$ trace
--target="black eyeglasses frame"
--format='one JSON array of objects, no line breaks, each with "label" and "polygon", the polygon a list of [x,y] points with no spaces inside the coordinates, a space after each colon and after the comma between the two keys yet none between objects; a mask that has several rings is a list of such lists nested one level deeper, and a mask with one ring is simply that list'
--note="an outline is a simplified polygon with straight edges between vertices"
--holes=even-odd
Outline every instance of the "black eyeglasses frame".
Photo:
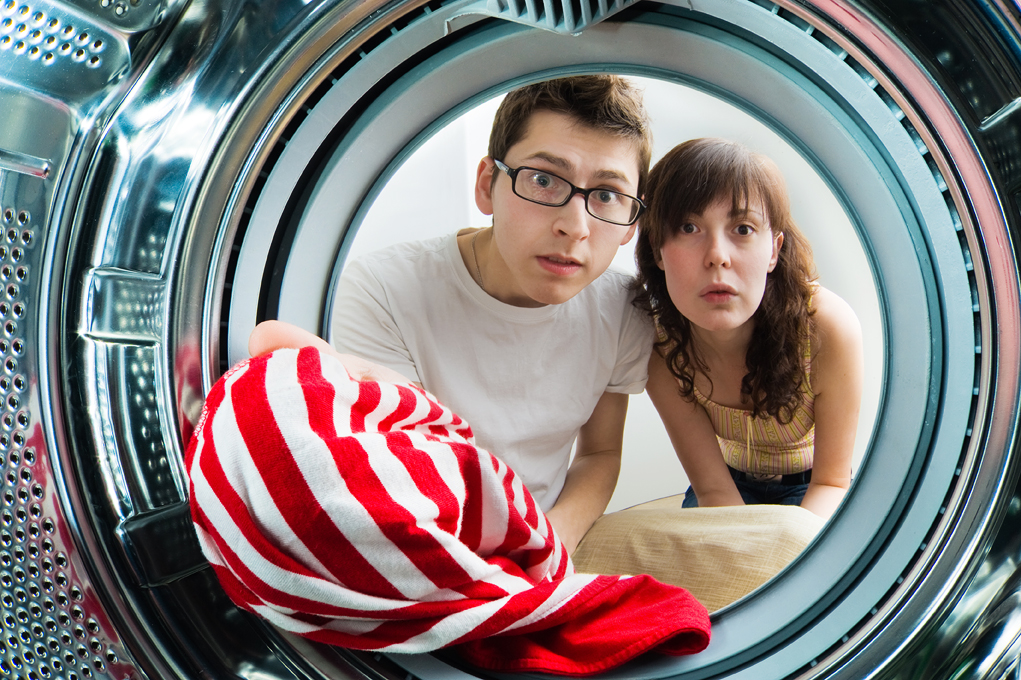
[{"label": "black eyeglasses frame", "polygon": [[[636,222],[647,207],[641,199],[621,192],[600,187],[587,189],[578,187],[564,178],[549,171],[529,166],[520,166],[516,168],[511,168],[500,160],[493,158],[494,164],[511,179],[514,194],[527,201],[540,205],[551,207],[560,207],[566,205],[577,194],[584,196],[586,211],[595,218],[608,223],[620,226],[630,226]],[[561,203],[549,203],[535,200],[519,193],[516,184],[517,175],[523,170],[531,170],[554,177],[571,187],[571,191]],[[639,207],[629,222],[619,222],[607,219],[593,213],[589,205],[589,194],[599,191],[607,191],[634,200]]]}]

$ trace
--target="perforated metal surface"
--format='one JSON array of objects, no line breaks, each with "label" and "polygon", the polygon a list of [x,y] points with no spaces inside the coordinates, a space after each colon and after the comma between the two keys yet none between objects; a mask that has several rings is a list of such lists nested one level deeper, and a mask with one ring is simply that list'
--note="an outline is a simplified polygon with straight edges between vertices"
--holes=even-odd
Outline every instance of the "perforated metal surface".
[{"label": "perforated metal surface", "polygon": [[107,46],[102,37],[94,37],[86,30],[80,30],[71,23],[27,5],[20,5],[14,0],[6,0],[0,11],[0,49],[8,49],[15,55],[38,61],[47,66],[57,65],[61,58],[97,69],[102,63],[102,53]]},{"label": "perforated metal surface", "polygon": [[[3,191],[0,246],[0,365],[0,460],[3,464],[0,522],[0,674],[10,678],[75,680],[111,675],[119,678],[131,677],[131,670],[120,662],[124,654],[116,634],[94,592],[68,532],[71,525],[59,504],[53,470],[38,411],[37,376],[33,368],[39,359],[31,333],[38,321],[38,276],[46,228],[33,220],[33,206],[19,205],[11,191]],[[0,173],[4,189],[16,188],[29,189],[11,173]]]},{"label": "perforated metal surface", "polygon": [[[0,676],[30,680],[48,679],[141,678],[140,667],[123,645],[108,602],[94,584],[93,555],[81,552],[80,523],[66,494],[67,452],[53,449],[52,426],[43,409],[59,376],[48,373],[49,310],[56,304],[43,284],[47,268],[46,249],[55,237],[64,208],[56,201],[73,183],[76,124],[96,115],[130,72],[129,35],[152,25],[169,10],[166,3],[140,3],[136,0],[99,0],[65,3],[42,0],[0,1],[0,92],[3,96],[0,129],[0,465]],[[115,313],[130,326],[152,317],[133,300],[123,300]],[[144,397],[121,405],[125,412],[137,412],[144,422],[154,411]],[[160,449],[162,439],[141,429],[136,433],[139,448]],[[152,358],[125,362],[128,372],[151,371]]]},{"label": "perforated metal surface", "polygon": [[4,71],[29,89],[62,97],[65,92],[80,94],[104,87],[123,65],[127,50],[122,39],[105,27],[90,21],[63,5],[41,0],[3,0],[0,4],[0,65]]}]

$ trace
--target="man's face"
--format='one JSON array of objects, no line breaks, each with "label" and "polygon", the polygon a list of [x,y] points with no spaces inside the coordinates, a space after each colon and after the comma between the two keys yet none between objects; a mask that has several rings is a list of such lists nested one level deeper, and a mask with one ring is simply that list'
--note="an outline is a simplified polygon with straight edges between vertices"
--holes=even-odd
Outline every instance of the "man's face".
[{"label": "man's face", "polygon": [[[504,302],[518,306],[530,307],[563,303],[574,296],[606,270],[620,245],[627,243],[635,233],[636,225],[622,226],[600,220],[587,213],[584,196],[576,195],[563,207],[549,207],[530,202],[514,194],[510,177],[496,169],[492,159],[486,158],[479,164],[475,191],[477,204],[482,213],[493,215],[493,247],[486,252],[484,277],[486,292]],[[637,150],[630,140],[580,125],[568,115],[541,110],[531,116],[525,137],[509,149],[505,158],[499,159],[512,169],[525,166],[553,173],[581,188],[604,188],[636,197],[639,172]],[[499,173],[493,184],[493,172]]]}]

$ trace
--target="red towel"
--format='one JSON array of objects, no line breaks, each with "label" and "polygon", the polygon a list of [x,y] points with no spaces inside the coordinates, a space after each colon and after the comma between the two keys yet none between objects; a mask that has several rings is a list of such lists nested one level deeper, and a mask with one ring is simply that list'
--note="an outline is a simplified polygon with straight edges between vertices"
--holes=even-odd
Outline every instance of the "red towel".
[{"label": "red towel", "polygon": [[577,675],[607,670],[651,648],[677,655],[701,651],[709,642],[708,612],[686,591],[645,576],[627,577],[575,574],[571,560],[540,509],[517,477],[500,459],[475,446],[469,425],[416,385],[354,381],[336,357],[307,348],[277,352],[243,362],[224,375],[210,392],[186,454],[194,524],[204,552],[232,601],[283,629],[311,639],[350,648],[409,653],[426,652],[453,645],[471,663],[492,670],[528,670]]}]

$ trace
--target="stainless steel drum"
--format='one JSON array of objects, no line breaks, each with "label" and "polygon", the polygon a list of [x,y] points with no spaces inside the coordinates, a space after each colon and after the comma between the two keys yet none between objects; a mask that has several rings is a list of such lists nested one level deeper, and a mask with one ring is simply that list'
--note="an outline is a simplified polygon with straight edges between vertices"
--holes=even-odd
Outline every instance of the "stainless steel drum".
[{"label": "stainless steel drum", "polygon": [[1018,462],[1019,294],[1016,246],[1021,205],[1021,11],[1008,0],[711,0],[534,2],[530,0],[271,0],[254,4],[229,0],[0,0],[0,676],[23,678],[449,678],[474,674],[441,654],[400,657],[346,652],[287,637],[231,606],[202,558],[191,530],[182,452],[206,389],[244,350],[248,332],[261,318],[282,317],[317,331],[328,330],[332,284],[360,218],[386,176],[430,133],[473,103],[528,81],[560,74],[610,70],[671,80],[708,91],[758,116],[797,147],[832,187],[856,225],[879,287],[886,340],[886,381],[869,452],[845,504],[811,549],[768,585],[716,616],[709,650],[685,659],[642,658],[609,675],[622,678],[1017,678],[1021,644]]}]

